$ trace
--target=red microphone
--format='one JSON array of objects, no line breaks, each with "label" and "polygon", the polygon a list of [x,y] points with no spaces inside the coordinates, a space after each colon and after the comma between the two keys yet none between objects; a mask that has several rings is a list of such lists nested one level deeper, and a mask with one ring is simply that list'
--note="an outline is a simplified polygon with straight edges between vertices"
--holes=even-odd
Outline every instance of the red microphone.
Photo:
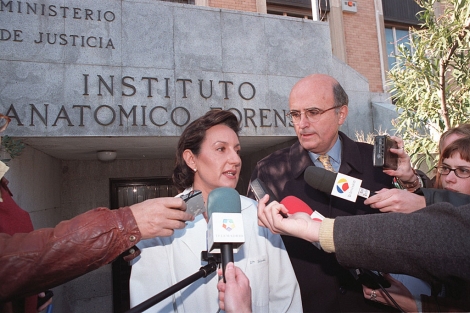
[{"label": "red microphone", "polygon": [[290,214],[293,214],[299,212],[303,212],[309,214],[313,220],[319,221],[321,222],[324,218],[324,216],[318,212],[309,207],[305,202],[298,198],[294,196],[286,196],[280,203],[284,205],[288,210]]},{"label": "red microphone", "polygon": [[[324,218],[324,216],[318,212],[311,209],[305,202],[298,198],[294,196],[286,196],[280,203],[284,205],[288,210],[290,214],[293,214],[299,212],[303,212],[309,214],[312,219],[313,220],[321,222]],[[321,246],[319,242],[313,242],[311,243],[317,247],[317,248],[321,250]]]}]

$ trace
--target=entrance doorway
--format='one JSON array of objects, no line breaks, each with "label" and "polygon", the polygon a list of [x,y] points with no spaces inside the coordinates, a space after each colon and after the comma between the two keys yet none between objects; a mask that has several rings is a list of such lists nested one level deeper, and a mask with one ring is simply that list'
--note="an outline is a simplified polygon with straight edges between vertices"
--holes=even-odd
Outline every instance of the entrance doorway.
[{"label": "entrance doorway", "polygon": [[[118,179],[110,179],[110,208],[114,209],[135,204],[152,198],[165,197],[172,197],[176,195],[177,191],[170,178],[166,178]],[[129,280],[131,271],[131,267],[128,262],[124,261],[120,255],[112,264],[113,288],[113,301],[114,313],[121,313],[130,309],[129,290]]]}]

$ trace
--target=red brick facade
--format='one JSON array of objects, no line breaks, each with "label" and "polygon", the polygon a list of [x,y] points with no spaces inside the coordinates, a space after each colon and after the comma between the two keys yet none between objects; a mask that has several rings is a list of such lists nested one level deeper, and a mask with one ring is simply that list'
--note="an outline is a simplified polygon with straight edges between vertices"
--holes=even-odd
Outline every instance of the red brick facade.
[{"label": "red brick facade", "polygon": [[343,13],[344,32],[345,36],[347,59],[347,64],[356,70],[368,79],[369,83],[370,92],[383,92],[379,46],[377,30],[377,22],[375,9],[373,0],[357,1],[357,13]]},{"label": "red brick facade", "polygon": [[253,12],[257,12],[256,0],[209,0],[209,6],[212,7],[227,9],[244,11]]},{"label": "red brick facade", "polygon": [[[368,79],[371,92],[380,93],[384,92],[382,79],[379,49],[379,41],[377,31],[377,21],[374,0],[357,0],[357,13],[343,12],[343,29],[345,40],[347,64]],[[253,12],[257,12],[257,0],[209,0],[208,2],[210,7],[220,8]]]}]

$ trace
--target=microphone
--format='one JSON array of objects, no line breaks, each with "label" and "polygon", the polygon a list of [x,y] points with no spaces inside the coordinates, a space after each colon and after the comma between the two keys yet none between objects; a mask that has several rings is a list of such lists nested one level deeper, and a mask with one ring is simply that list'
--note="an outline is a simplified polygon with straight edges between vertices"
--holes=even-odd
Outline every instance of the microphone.
[{"label": "microphone", "polygon": [[[334,173],[319,167],[308,166],[304,174],[304,179],[310,186],[325,193],[333,195],[349,201],[355,202],[358,196],[365,198],[370,197],[370,191],[360,187],[362,180],[346,175],[339,173]],[[355,269],[349,269],[352,276],[362,284],[372,289],[387,288],[391,286],[390,282],[385,279],[380,273],[376,273],[364,268],[359,268]],[[317,246],[320,250],[319,242]]]},{"label": "microphone", "polygon": [[238,252],[239,248],[245,241],[240,197],[238,193],[235,189],[226,187],[219,187],[210,192],[207,199],[207,209],[209,220],[207,232],[208,244],[208,251],[211,253],[221,253],[224,280],[225,282],[225,273],[226,265],[230,262],[234,262],[233,251]]},{"label": "microphone", "polygon": [[367,189],[361,188],[362,180],[346,175],[339,173],[334,173],[319,167],[310,166],[305,170],[304,177],[305,181],[312,187],[328,194],[353,202],[355,202],[358,196],[364,198],[368,198],[371,192]]},{"label": "microphone", "polygon": [[324,218],[324,216],[320,213],[319,212],[312,209],[303,201],[297,197],[293,196],[286,196],[280,203],[284,205],[289,211],[290,215],[299,212],[303,212],[309,214],[313,220],[319,221],[321,222]]},{"label": "microphone", "polygon": [[[303,212],[309,214],[310,216],[313,220],[321,222],[324,218],[322,214],[317,211],[310,208],[305,202],[298,198],[294,196],[286,196],[280,203],[284,205],[289,211],[290,215],[299,212]],[[313,242],[311,243],[317,247],[317,248],[321,250],[321,246],[319,242]]]}]

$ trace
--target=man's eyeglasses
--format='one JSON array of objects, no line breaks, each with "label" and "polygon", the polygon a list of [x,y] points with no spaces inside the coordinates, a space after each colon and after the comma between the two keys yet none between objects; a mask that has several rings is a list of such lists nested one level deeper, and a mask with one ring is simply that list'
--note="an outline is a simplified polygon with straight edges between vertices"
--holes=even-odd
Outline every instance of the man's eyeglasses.
[{"label": "man's eyeglasses", "polygon": [[301,115],[304,114],[309,122],[316,122],[320,119],[321,115],[333,109],[339,108],[341,106],[334,106],[325,110],[324,110],[316,108],[311,108],[305,109],[305,111],[304,112],[296,111],[291,111],[286,114],[286,116],[290,118],[292,122],[292,123],[297,124],[299,123],[301,119]]},{"label": "man's eyeglasses", "polygon": [[442,175],[448,175],[452,170],[456,176],[460,178],[469,178],[470,176],[470,168],[460,167],[453,169],[449,167],[445,166],[438,166],[437,168],[437,172]]}]

